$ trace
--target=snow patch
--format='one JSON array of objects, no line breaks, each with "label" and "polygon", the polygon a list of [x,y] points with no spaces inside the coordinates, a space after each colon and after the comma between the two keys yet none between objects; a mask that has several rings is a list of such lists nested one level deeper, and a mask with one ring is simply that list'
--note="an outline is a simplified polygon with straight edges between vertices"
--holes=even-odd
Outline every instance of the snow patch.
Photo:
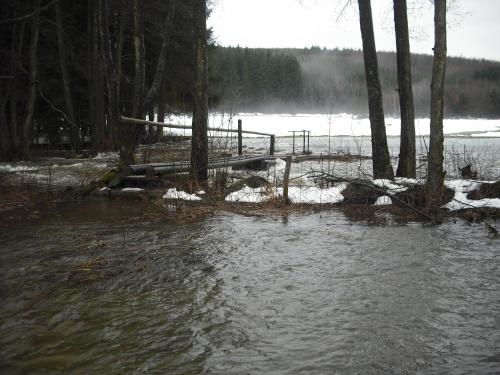
[{"label": "snow patch", "polygon": [[397,184],[390,180],[386,179],[376,179],[372,182],[377,186],[382,188],[386,188],[390,194],[394,194],[402,192],[408,190],[408,187],[402,186]]},{"label": "snow patch", "polygon": [[39,170],[39,168],[35,166],[27,166],[21,165],[13,166],[9,164],[3,164],[5,165],[0,165],[0,171],[11,172],[35,172]]},{"label": "snow patch", "polygon": [[[346,184],[340,184],[336,186],[326,189],[322,189],[318,187],[302,186],[290,186],[288,192],[288,197],[291,203],[300,204],[332,204],[344,201],[341,192],[346,188]],[[257,203],[262,203],[270,200],[272,197],[283,196],[283,188],[273,189],[270,190],[265,188],[252,188],[245,186],[244,188],[228,195],[225,199],[226,202]]]},{"label": "snow patch", "polygon": [[388,196],[382,196],[377,199],[377,200],[374,204],[375,206],[379,206],[390,205],[392,204],[392,199]]},{"label": "snow patch", "polygon": [[455,190],[454,200],[441,207],[453,211],[461,210],[471,208],[500,208],[500,198],[487,198],[479,200],[471,200],[466,197],[468,193],[479,188],[481,184],[480,182],[469,180],[453,180],[451,181],[445,181],[445,186],[450,189]]},{"label": "snow patch", "polygon": [[172,188],[168,190],[167,190],[166,194],[162,197],[165,199],[175,199],[189,201],[199,201],[202,199],[194,194],[190,194],[183,191],[179,191],[178,192],[176,188]]},{"label": "snow patch", "polygon": [[261,203],[270,200],[271,196],[267,195],[268,191],[263,187],[255,188],[251,188],[245,185],[241,190],[234,192],[230,193],[225,199],[226,202],[230,202],[235,203],[239,202],[242,203]]},{"label": "snow patch", "polygon": [[141,192],[145,190],[141,188],[140,188],[122,188],[121,191],[124,192]]}]

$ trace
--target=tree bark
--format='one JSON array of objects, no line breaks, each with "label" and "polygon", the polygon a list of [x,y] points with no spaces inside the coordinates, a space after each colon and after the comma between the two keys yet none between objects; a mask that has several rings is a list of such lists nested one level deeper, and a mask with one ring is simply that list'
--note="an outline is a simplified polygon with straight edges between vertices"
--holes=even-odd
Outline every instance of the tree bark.
[{"label": "tree bark", "polygon": [[207,181],[208,177],[208,138],[207,134],[208,120],[208,72],[207,49],[207,38],[206,19],[207,15],[206,4],[206,0],[194,0],[193,7],[194,53],[193,70],[193,85],[192,89],[193,103],[192,136],[191,161],[192,174],[195,180],[201,182]]},{"label": "tree bark", "polygon": [[427,183],[434,203],[440,202],[444,189],[444,179],[445,173],[443,169],[443,163],[444,157],[443,153],[444,147],[443,125],[444,109],[444,89],[447,53],[446,18],[446,0],[434,0],[434,19],[435,35],[434,56],[431,87],[430,133],[430,138],[428,162],[428,174]]},{"label": "tree bark", "polygon": [[134,65],[135,69],[134,86],[134,95],[132,113],[132,118],[144,118],[144,112],[146,108],[143,107],[143,103],[145,91],[145,53],[144,36],[142,16],[139,0],[133,0],[133,18],[134,32],[133,36],[134,52],[135,63]]},{"label": "tree bark", "polygon": [[162,88],[161,87],[166,70],[167,65],[166,64],[167,54],[170,35],[171,29],[171,25],[173,17],[175,13],[175,0],[171,0],[171,5],[167,14],[165,18],[164,32],[162,40],[162,44],[156,67],[155,74],[150,88],[144,100],[144,106],[147,107],[154,101],[155,97],[157,97],[159,92]]},{"label": "tree bark", "polygon": [[56,23],[60,65],[62,78],[63,90],[67,113],[67,117],[70,122],[70,140],[73,148],[76,153],[80,153],[80,136],[79,128],[76,122],[76,118],[74,108],[67,64],[66,48],[64,44],[63,35],[63,27],[60,2],[56,2],[55,7]]},{"label": "tree bark", "polygon": [[88,34],[89,46],[88,56],[89,78],[89,105],[91,126],[92,144],[92,148],[93,152],[103,151],[106,150],[105,143],[106,111],[104,92],[105,87],[104,83],[103,55],[102,57],[103,42],[101,37],[103,16],[102,13],[102,0],[89,0],[89,30]]},{"label": "tree bark", "polygon": [[394,0],[394,16],[396,39],[399,101],[400,101],[401,123],[400,152],[398,165],[396,175],[399,177],[416,178],[416,159],[415,136],[414,109],[412,85],[411,60],[406,0]]},{"label": "tree bark", "polygon": [[32,132],[34,115],[38,92],[38,58],[37,54],[39,34],[40,16],[40,12],[36,10],[40,9],[40,0],[34,0],[34,7],[35,13],[32,18],[31,27],[29,57],[29,91],[28,101],[26,109],[26,115],[22,130],[22,154],[23,158],[28,158]]},{"label": "tree bark", "polygon": [[373,174],[374,178],[379,178],[394,179],[394,173],[390,161],[390,157],[387,144],[381,85],[378,74],[378,62],[373,27],[371,4],[370,0],[358,0],[359,10],[360,24],[363,46],[363,52],[366,81],[368,93],[369,115],[371,127],[372,158],[373,160]]},{"label": "tree bark", "polygon": [[[165,112],[166,107],[165,98],[165,88],[163,87],[164,83],[162,79],[162,84],[158,93],[157,98],[157,110],[158,122],[163,123],[164,123],[165,117]],[[156,130],[155,139],[157,142],[161,141],[161,138],[163,134],[163,128],[159,126]]]}]

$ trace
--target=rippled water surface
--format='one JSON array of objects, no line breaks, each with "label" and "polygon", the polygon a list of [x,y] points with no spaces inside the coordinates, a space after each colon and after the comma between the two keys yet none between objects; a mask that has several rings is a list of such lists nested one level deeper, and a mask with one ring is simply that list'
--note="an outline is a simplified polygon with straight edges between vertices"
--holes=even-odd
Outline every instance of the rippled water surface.
[{"label": "rippled water surface", "polygon": [[460,222],[428,227],[418,223],[401,225],[388,217],[383,226],[351,221],[339,211],[284,217],[248,217],[222,213],[194,224],[129,224],[118,218],[138,214],[138,208],[119,201],[73,205],[51,216],[2,229],[0,236],[1,323],[0,330],[0,369],[3,374],[54,373],[113,374],[121,373],[212,374],[385,374],[500,373],[500,279],[499,240],[489,239],[483,225],[468,225]]}]

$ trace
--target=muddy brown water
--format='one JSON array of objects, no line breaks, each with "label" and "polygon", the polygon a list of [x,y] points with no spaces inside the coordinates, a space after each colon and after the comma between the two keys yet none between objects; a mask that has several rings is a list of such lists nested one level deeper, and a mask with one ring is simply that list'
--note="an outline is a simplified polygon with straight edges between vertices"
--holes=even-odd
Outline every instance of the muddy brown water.
[{"label": "muddy brown water", "polygon": [[64,208],[2,229],[0,236],[1,323],[0,328],[0,370],[2,374],[134,374],[139,373],[184,374],[488,374],[500,373],[500,240],[488,238],[484,226],[459,222],[433,226],[416,223],[399,224],[388,215],[383,226],[351,221],[338,211],[275,217],[249,217],[222,213],[190,225],[123,221],[140,213],[140,208],[132,202],[101,202],[69,204]]}]

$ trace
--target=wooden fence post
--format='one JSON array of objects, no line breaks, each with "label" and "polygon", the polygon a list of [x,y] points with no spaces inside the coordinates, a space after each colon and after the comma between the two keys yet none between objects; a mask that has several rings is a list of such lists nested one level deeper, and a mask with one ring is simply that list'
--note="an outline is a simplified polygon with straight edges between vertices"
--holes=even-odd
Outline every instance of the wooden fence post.
[{"label": "wooden fence post", "polygon": [[238,119],[238,156],[241,156],[242,154],[242,120],[240,119]]},{"label": "wooden fence post", "polygon": [[283,200],[285,204],[288,204],[289,202],[288,194],[289,180],[291,166],[292,156],[288,155],[286,159],[286,164],[283,182]]},{"label": "wooden fence post", "polygon": [[275,151],[275,136],[273,135],[271,135],[270,140],[270,152],[269,150],[270,155],[274,155]]},{"label": "wooden fence post", "polygon": [[305,141],[305,130],[303,130],[303,154],[306,154]]}]

